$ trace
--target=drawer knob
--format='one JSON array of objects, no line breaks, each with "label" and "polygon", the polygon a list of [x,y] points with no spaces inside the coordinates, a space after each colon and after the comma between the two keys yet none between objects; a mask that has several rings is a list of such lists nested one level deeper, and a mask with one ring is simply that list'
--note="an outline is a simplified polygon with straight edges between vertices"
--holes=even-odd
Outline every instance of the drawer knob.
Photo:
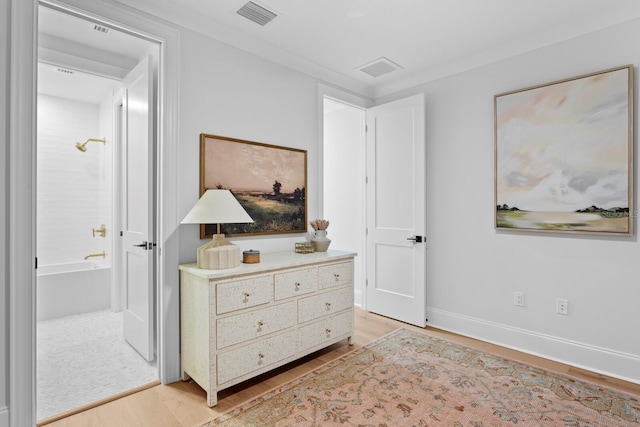
[{"label": "drawer knob", "polygon": [[258,364],[262,364],[264,357],[265,357],[263,353],[259,353],[258,356]]},{"label": "drawer knob", "polygon": [[334,273],[334,277],[336,281],[339,281],[340,275],[336,273]]},{"label": "drawer knob", "polygon": [[251,294],[246,292],[244,293],[243,294],[243,302],[248,302],[248,299]]},{"label": "drawer knob", "polygon": [[264,325],[264,321],[258,321],[257,326],[258,331],[261,331]]},{"label": "drawer knob", "polygon": [[301,287],[300,283],[296,282],[295,285],[295,291],[301,290],[300,289],[300,285]]},{"label": "drawer knob", "polygon": [[328,309],[329,311],[331,307],[331,303],[327,302],[328,303],[325,303],[327,311]]},{"label": "drawer knob", "polygon": [[325,329],[326,334],[329,335],[331,334],[331,329],[327,328],[328,329]]}]

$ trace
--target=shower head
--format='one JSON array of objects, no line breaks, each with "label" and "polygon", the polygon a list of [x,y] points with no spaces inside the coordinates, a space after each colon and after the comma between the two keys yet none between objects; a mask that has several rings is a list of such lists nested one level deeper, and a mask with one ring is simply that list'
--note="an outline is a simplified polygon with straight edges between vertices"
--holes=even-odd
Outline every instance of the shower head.
[{"label": "shower head", "polygon": [[75,144],[75,147],[82,152],[86,152],[87,150],[86,146],[88,142],[102,142],[104,145],[106,142],[106,138],[87,138],[83,143],[79,143],[79,142]]}]

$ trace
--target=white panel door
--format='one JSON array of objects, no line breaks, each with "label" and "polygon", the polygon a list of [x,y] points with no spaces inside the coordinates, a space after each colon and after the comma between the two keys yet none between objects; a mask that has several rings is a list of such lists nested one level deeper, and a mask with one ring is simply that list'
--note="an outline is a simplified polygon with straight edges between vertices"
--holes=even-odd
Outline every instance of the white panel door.
[{"label": "white panel door", "polygon": [[155,358],[154,297],[154,251],[152,242],[154,241],[153,204],[153,115],[151,109],[153,105],[153,80],[151,74],[151,57],[146,57],[124,78],[125,96],[123,106],[123,190],[122,194],[123,260],[122,259],[124,288],[123,331],[125,340],[147,360],[151,361]]},{"label": "white panel door", "polygon": [[367,109],[367,273],[366,304],[367,310],[408,323],[420,326],[426,325],[426,208],[426,176],[425,117],[424,96],[421,94]]}]

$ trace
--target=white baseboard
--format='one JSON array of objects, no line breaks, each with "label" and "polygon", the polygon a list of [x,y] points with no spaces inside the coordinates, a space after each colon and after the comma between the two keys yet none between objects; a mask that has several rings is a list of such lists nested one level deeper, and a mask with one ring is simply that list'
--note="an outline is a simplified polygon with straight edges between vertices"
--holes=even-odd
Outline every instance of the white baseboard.
[{"label": "white baseboard", "polygon": [[569,340],[532,331],[513,327],[480,319],[428,307],[428,326],[444,330],[480,340],[576,367],[635,383],[640,385],[640,356]]},{"label": "white baseboard", "polygon": [[0,427],[9,427],[9,408],[5,407],[0,407]]},{"label": "white baseboard", "polygon": [[354,304],[357,306],[361,307],[362,305],[362,292],[358,290],[355,290],[354,293]]}]

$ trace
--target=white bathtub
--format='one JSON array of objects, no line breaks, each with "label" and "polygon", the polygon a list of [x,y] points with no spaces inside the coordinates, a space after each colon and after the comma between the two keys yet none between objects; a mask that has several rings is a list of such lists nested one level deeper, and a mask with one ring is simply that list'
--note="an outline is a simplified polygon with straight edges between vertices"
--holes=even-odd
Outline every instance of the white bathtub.
[{"label": "white bathtub", "polygon": [[36,298],[37,302],[36,312],[38,321],[52,319],[71,315],[107,309],[111,307],[110,300],[110,294],[111,270],[110,266],[90,261],[38,266],[37,273]]}]

